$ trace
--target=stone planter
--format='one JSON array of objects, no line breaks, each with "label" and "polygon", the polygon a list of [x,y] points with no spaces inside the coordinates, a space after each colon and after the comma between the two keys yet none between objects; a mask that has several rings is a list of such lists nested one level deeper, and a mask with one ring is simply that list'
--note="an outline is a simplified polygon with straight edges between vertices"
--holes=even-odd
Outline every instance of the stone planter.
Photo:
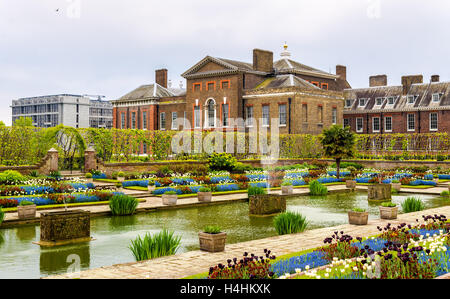
[{"label": "stone planter", "polygon": [[356,187],[356,181],[352,180],[346,180],[346,188],[351,189],[355,189]]},{"label": "stone planter", "polygon": [[368,212],[360,212],[350,211],[348,212],[349,224],[358,225],[367,225],[368,221]]},{"label": "stone planter", "polygon": [[21,220],[28,219],[32,219],[36,217],[36,205],[29,205],[25,206],[18,206],[17,208],[18,214],[18,218]]},{"label": "stone planter", "polygon": [[165,205],[176,205],[177,203],[177,195],[167,194],[163,194],[162,197],[162,203]]},{"label": "stone planter", "polygon": [[286,195],[293,194],[293,186],[291,185],[289,186],[281,186],[281,190],[283,195]]},{"label": "stone planter", "polygon": [[391,198],[391,184],[374,184],[368,186],[368,200],[379,200],[383,201],[390,200]]},{"label": "stone planter", "polygon": [[211,202],[212,200],[212,192],[199,192],[197,193],[198,199],[198,201],[201,202]]},{"label": "stone planter", "polygon": [[386,219],[390,220],[397,219],[398,209],[398,207],[387,207],[379,206],[380,214],[380,218],[382,219]]},{"label": "stone planter", "polygon": [[123,177],[117,177],[117,181],[120,182],[124,182],[125,178]]},{"label": "stone planter", "polygon": [[262,195],[255,195],[249,197],[249,215],[271,215],[279,213],[286,211],[286,198],[282,196],[278,195],[268,194]]},{"label": "stone planter", "polygon": [[156,186],[154,185],[150,186],[152,185],[148,185],[148,190],[151,194],[155,189],[156,191]]},{"label": "stone planter", "polygon": [[200,250],[211,252],[219,252],[224,251],[225,247],[227,233],[223,232],[216,234],[212,234],[201,232],[199,232],[199,238]]},{"label": "stone planter", "polygon": [[402,187],[401,183],[391,183],[391,187],[399,192],[401,189],[401,185]]},{"label": "stone planter", "polygon": [[93,183],[93,178],[86,178],[86,182],[89,183]]},{"label": "stone planter", "polygon": [[90,212],[82,210],[72,210],[68,211],[46,212],[40,214],[40,228],[41,232],[40,237],[40,242],[36,243],[42,246],[55,246],[68,244],[78,242],[85,242],[91,240],[90,233]]}]

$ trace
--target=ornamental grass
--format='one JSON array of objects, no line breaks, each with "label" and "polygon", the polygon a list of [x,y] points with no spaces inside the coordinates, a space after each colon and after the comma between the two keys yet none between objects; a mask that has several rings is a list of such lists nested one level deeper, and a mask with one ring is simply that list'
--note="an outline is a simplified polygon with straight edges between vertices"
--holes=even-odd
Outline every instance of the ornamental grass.
[{"label": "ornamental grass", "polygon": [[136,209],[138,204],[138,200],[131,196],[125,195],[114,195],[109,201],[109,206],[112,214],[115,215],[130,215],[134,213]]},{"label": "ornamental grass", "polygon": [[277,215],[274,219],[274,223],[275,229],[279,235],[298,233],[303,232],[307,228],[308,222],[306,221],[306,217],[298,213],[288,211],[284,213]]},{"label": "ornamental grass", "polygon": [[138,261],[148,260],[159,257],[171,255],[175,254],[179,247],[181,242],[181,236],[174,236],[174,232],[165,229],[160,232],[154,235],[147,233],[142,239],[140,235],[134,240],[131,241],[130,249],[137,262]]},{"label": "ornamental grass", "polygon": [[401,204],[403,212],[406,213],[421,211],[425,209],[425,206],[423,202],[420,198],[414,197],[409,197]]},{"label": "ornamental grass", "polygon": [[316,196],[327,195],[328,191],[327,187],[323,185],[319,182],[316,180],[312,181],[309,184],[310,195]]}]

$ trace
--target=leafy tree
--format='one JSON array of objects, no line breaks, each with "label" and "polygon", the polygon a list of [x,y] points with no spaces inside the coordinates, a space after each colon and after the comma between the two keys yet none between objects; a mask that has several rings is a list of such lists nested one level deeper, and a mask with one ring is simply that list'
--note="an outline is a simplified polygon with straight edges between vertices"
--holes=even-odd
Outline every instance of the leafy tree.
[{"label": "leafy tree", "polygon": [[17,119],[16,120],[13,124],[13,126],[17,126],[28,127],[34,126],[31,124],[33,123],[32,118],[28,117],[21,117]]},{"label": "leafy tree", "polygon": [[344,128],[340,125],[333,125],[328,129],[324,129],[321,136],[320,140],[323,147],[325,156],[333,158],[336,160],[337,174],[337,178],[341,177],[340,176],[340,164],[342,159],[353,158],[355,154],[355,150],[356,138],[355,134],[350,131],[349,127]]}]

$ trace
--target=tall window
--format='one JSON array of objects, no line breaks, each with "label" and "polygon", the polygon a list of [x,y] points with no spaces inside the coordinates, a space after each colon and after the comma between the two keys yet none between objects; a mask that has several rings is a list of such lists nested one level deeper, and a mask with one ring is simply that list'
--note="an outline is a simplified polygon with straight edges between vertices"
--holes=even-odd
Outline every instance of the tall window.
[{"label": "tall window", "polygon": [[132,112],[131,123],[131,127],[132,129],[136,129],[136,112]]},{"label": "tall window", "polygon": [[248,127],[252,127],[253,125],[253,116],[254,118],[253,110],[253,106],[247,106],[246,109],[246,124]]},{"label": "tall window", "polygon": [[201,126],[201,118],[200,120],[201,115],[200,110],[200,106],[195,106],[194,109],[194,127],[196,128],[200,128]]},{"label": "tall window", "polygon": [[286,115],[286,104],[280,104],[279,107],[279,125],[281,126],[285,126],[287,124]]},{"label": "tall window", "polygon": [[332,108],[332,124],[337,124],[337,108]]},{"label": "tall window", "polygon": [[172,117],[171,128],[172,130],[176,130],[178,129],[177,120],[177,112],[172,112]]},{"label": "tall window", "polygon": [[436,113],[430,113],[430,131],[437,131],[438,129],[438,114]]},{"label": "tall window", "polygon": [[344,118],[344,129],[346,127],[350,127],[350,120],[348,118]]},{"label": "tall window", "polygon": [[372,117],[373,132],[380,132],[380,118],[378,117],[374,117],[373,119]]},{"label": "tall window", "polygon": [[215,127],[215,122],[216,114],[215,107],[215,103],[213,99],[210,99],[207,104],[207,121],[208,127]]},{"label": "tall window", "polygon": [[302,121],[303,123],[307,123],[308,121],[308,111],[307,104],[302,104]]},{"label": "tall window", "polygon": [[161,112],[163,113],[160,113],[160,130],[165,130],[166,126],[166,121],[165,112]]},{"label": "tall window", "polygon": [[142,114],[142,118],[143,122],[142,120],[143,125],[142,129],[146,130],[147,128],[148,130],[147,125],[147,113],[145,110]]},{"label": "tall window", "polygon": [[407,117],[407,130],[410,131],[414,131],[415,129],[415,115],[413,114],[408,114]]},{"label": "tall window", "polygon": [[270,107],[269,105],[266,105],[262,106],[262,118],[263,120],[262,125],[265,126],[269,126],[270,116],[270,110],[269,112]]},{"label": "tall window", "polygon": [[363,118],[356,118],[356,131],[359,132],[363,132]]},{"label": "tall window", "polygon": [[384,121],[385,129],[386,132],[392,132],[392,117],[385,117]]},{"label": "tall window", "polygon": [[318,106],[318,121],[321,125],[323,122],[323,106]]},{"label": "tall window", "polygon": [[222,119],[223,127],[227,127],[229,124],[229,118],[228,120],[229,114],[229,104],[222,104]]}]

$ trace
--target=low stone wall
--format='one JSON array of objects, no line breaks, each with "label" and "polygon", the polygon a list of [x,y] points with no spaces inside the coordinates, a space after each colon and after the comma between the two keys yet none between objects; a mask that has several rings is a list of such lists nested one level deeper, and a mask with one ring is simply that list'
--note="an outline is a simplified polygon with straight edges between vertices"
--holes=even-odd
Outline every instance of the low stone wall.
[{"label": "low stone wall", "polygon": [[249,197],[249,215],[270,215],[286,211],[286,197],[284,196],[269,194],[271,195],[265,194],[267,195],[257,195]]},{"label": "low stone wall", "polygon": [[52,242],[61,241],[84,238],[90,238],[90,212],[82,210],[70,210],[72,211],[50,212],[41,213],[40,220],[41,242]]},{"label": "low stone wall", "polygon": [[37,171],[41,174],[47,175],[53,171],[58,170],[58,150],[52,149],[48,151],[46,156],[42,159],[40,163],[36,165],[24,166],[8,166],[0,167],[0,172],[8,170],[14,170],[19,172],[24,175],[28,175],[31,171]]}]

